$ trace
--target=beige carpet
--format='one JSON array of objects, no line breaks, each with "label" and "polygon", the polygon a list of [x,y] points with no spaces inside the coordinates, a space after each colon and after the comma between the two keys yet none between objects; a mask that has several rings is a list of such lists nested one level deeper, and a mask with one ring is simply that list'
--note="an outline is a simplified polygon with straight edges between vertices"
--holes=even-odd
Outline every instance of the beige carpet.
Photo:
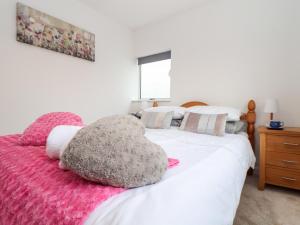
[{"label": "beige carpet", "polygon": [[248,176],[243,190],[239,207],[236,216],[235,220],[234,225],[300,225],[300,191],[292,190],[269,185],[267,185],[264,191],[259,191],[257,188],[257,176]]}]

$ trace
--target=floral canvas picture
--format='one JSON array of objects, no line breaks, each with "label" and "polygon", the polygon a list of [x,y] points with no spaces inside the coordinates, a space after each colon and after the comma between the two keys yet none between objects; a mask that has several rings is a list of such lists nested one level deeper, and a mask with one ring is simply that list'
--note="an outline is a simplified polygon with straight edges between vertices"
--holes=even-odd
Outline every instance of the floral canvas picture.
[{"label": "floral canvas picture", "polygon": [[89,32],[70,24],[39,11],[20,3],[17,3],[17,41],[48,49],[51,50],[69,55],[85,59],[91,61],[95,61],[95,35]]}]

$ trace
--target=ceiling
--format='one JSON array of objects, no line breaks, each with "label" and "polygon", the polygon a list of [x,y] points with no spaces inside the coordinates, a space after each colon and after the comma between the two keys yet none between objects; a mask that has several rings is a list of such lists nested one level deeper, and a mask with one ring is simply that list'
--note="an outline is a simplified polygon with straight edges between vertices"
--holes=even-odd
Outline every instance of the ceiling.
[{"label": "ceiling", "polygon": [[159,21],[167,18],[171,16],[185,11],[198,6],[205,0],[80,0],[84,3],[106,15],[113,18],[120,23],[128,27],[133,30],[135,30],[145,25]]}]

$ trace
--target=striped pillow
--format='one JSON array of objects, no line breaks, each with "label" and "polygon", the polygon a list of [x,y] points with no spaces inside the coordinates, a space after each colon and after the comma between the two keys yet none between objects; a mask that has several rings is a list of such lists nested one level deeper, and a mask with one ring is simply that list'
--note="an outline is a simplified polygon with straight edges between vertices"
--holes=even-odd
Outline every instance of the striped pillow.
[{"label": "striped pillow", "polygon": [[144,124],[146,128],[159,129],[166,129],[170,128],[171,122],[173,116],[173,112],[149,112],[143,111],[142,113],[141,120]]},{"label": "striped pillow", "polygon": [[185,115],[181,125],[180,128],[182,130],[198,133],[211,135],[218,136],[222,136],[225,134],[225,130],[227,114],[201,114],[189,112],[188,111]]}]

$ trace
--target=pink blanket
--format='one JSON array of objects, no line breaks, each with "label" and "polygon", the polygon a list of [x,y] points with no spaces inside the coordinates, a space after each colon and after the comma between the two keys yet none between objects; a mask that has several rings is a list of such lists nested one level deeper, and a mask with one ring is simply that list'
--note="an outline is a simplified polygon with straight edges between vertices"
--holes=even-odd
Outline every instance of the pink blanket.
[{"label": "pink blanket", "polygon": [[[85,180],[70,171],[63,171],[58,168],[58,162],[48,158],[45,153],[45,147],[23,146],[18,145],[18,139],[20,135],[0,136],[0,225],[9,225],[13,224],[18,225],[35,225],[39,224],[44,225],[70,225],[83,224],[88,215],[92,212],[95,207],[111,197],[127,190],[126,189],[107,186],[102,186]],[[175,159],[169,159],[169,168],[176,166],[179,162]]]}]

